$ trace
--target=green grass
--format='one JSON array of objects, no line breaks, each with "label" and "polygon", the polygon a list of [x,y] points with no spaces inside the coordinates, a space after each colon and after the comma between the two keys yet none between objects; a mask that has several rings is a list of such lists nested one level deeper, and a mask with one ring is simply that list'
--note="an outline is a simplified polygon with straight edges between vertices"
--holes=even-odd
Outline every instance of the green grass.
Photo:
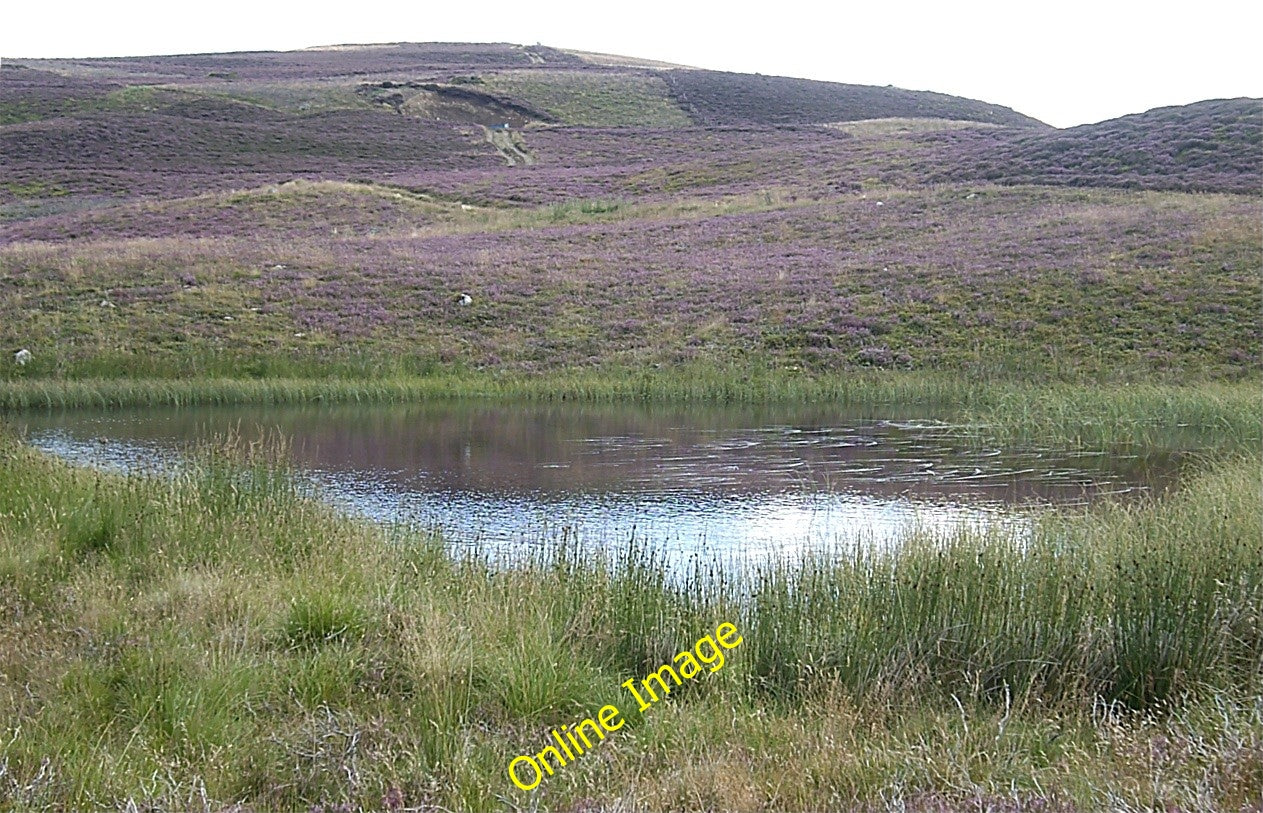
[{"label": "green grass", "polygon": [[[899,549],[732,573],[667,574],[653,550],[553,548],[506,567],[451,555],[433,537],[355,522],[301,496],[273,448],[203,450],[190,470],[168,480],[118,476],[64,466],[6,439],[0,449],[0,637],[0,807],[22,810],[138,806],[163,811],[242,804],[250,809],[303,809],[340,804],[382,810],[384,799],[457,810],[549,809],[790,810],[899,804],[910,810],[1017,809],[1043,804],[1071,809],[1243,809],[1263,791],[1263,526],[1257,453],[1220,459],[1164,500],[1048,516],[1027,539],[998,534],[908,538]],[[667,661],[721,621],[734,621],[745,639],[720,672],[691,682],[531,794],[515,791],[504,774],[509,758],[538,750],[547,731],[611,703],[634,709],[617,685]]]},{"label": "green grass", "polygon": [[836,122],[826,126],[863,137],[886,137],[914,133],[937,132],[947,130],[986,128],[997,126],[983,122],[937,118],[881,118],[875,119]]},{"label": "green grass", "polygon": [[943,373],[875,373],[844,376],[814,376],[778,369],[722,367],[703,364],[675,370],[577,370],[543,377],[485,371],[426,371],[419,361],[414,372],[406,369],[407,359],[387,362],[349,361],[344,365],[278,367],[279,359],[257,371],[258,378],[229,377],[230,363],[218,368],[212,359],[182,373],[199,377],[169,377],[171,369],[154,370],[160,377],[15,378],[0,382],[0,410],[261,404],[403,402],[439,398],[483,398],[504,400],[639,401],[718,403],[828,402],[843,407],[925,406],[960,424],[962,433],[1006,442],[1035,441],[1085,447],[1120,446],[1219,449],[1249,449],[1263,443],[1263,396],[1256,380],[1175,385],[1143,384],[1061,384],[975,379]]},{"label": "green grass", "polygon": [[370,106],[355,93],[354,86],[313,82],[253,83],[245,87],[193,85],[132,85],[92,95],[59,99],[46,103],[25,100],[0,102],[0,125],[14,124],[62,116],[98,112],[137,113],[151,111],[177,102],[211,98],[230,99],[282,111],[306,114],[346,109],[361,109]]},{"label": "green grass", "polygon": [[[0,249],[0,268],[14,283],[0,301],[0,344],[35,354],[23,376],[304,376],[302,369],[363,363],[408,366],[565,373],[574,367],[669,368],[688,363],[781,367],[842,376],[873,369],[953,372],[975,378],[1106,382],[1228,380],[1258,374],[1260,291],[1249,271],[1260,263],[1254,213],[1241,196],[1033,189],[883,191],[881,221],[870,198],[847,196],[826,204],[783,187],[705,199],[644,200],[634,192],[540,206],[475,206],[375,184],[293,183],[163,202],[133,202],[52,220]],[[474,295],[470,308],[451,307],[460,292]],[[938,228],[922,230],[917,212],[936,219]],[[0,379],[20,374],[11,363],[0,363]],[[1043,234],[1035,260],[1028,235]]]},{"label": "green grass", "polygon": [[603,127],[616,126],[686,127],[692,124],[690,117],[672,100],[665,82],[660,78],[639,73],[591,73],[576,71],[527,71],[523,70],[482,76],[483,82],[488,89],[523,101],[552,115],[563,124]]},{"label": "green grass", "polygon": [[61,116],[95,112],[120,112],[124,113],[147,112],[177,102],[198,98],[196,94],[175,88],[144,85],[133,85],[106,92],[97,92],[90,95],[58,99],[46,103],[26,100],[12,101],[0,101],[0,126],[41,120]]},{"label": "green grass", "polygon": [[370,104],[358,95],[353,85],[313,81],[294,81],[271,83],[253,82],[244,87],[235,87],[230,84],[209,89],[204,86],[192,86],[184,89],[211,97],[221,97],[291,113],[310,114],[339,110],[372,108]]}]

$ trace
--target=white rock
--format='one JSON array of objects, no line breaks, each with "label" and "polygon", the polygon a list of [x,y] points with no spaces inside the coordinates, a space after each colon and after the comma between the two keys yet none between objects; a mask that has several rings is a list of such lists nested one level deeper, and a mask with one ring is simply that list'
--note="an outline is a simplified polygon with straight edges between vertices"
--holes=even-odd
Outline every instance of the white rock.
[{"label": "white rock", "polygon": [[110,308],[116,308],[116,305],[107,299],[102,299],[99,303],[99,307]]},{"label": "white rock", "polygon": [[31,353],[27,348],[23,348],[14,353],[14,360],[20,367],[25,365],[33,358]]},{"label": "white rock", "polygon": [[472,211],[475,207],[471,205],[461,203],[460,206],[462,211]]}]

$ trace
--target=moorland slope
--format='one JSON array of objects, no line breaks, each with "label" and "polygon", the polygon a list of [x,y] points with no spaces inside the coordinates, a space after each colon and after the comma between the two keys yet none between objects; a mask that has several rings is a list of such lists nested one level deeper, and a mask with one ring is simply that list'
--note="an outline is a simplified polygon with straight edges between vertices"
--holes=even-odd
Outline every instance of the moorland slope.
[{"label": "moorland slope", "polygon": [[286,367],[318,375],[334,357],[405,370],[482,369],[526,372],[569,368],[699,364],[794,368],[823,373],[854,368],[983,369],[1003,375],[1119,378],[1237,377],[1259,368],[1258,220],[1263,122],[1258,99],[1217,100],[1059,131],[996,105],[931,93],[685,69],[511,45],[399,44],[286,52],[107,59],[6,61],[0,74],[0,265],[0,344],[32,350],[33,363],[3,375],[164,374]]}]

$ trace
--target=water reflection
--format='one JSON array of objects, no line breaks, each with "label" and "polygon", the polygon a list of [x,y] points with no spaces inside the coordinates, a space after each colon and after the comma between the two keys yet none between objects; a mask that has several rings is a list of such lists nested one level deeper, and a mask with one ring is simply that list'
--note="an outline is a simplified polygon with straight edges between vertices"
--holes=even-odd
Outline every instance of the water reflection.
[{"label": "water reflection", "polygon": [[279,408],[209,408],[27,416],[24,426],[33,445],[77,461],[123,468],[172,464],[183,444],[234,428],[247,439],[276,429],[293,440],[293,455],[329,500],[375,519],[415,521],[442,528],[454,542],[514,549],[575,535],[585,541],[619,545],[633,537],[663,545],[680,556],[705,551],[737,559],[852,544],[883,544],[915,525],[936,528],[1021,522],[1016,506],[1084,501],[1099,496],[1165,488],[1178,474],[1178,461],[1168,455],[1136,457],[1042,449],[1003,450],[964,443],[950,425],[909,414],[866,414],[822,407],[795,408],[536,405],[441,402],[418,405]]}]

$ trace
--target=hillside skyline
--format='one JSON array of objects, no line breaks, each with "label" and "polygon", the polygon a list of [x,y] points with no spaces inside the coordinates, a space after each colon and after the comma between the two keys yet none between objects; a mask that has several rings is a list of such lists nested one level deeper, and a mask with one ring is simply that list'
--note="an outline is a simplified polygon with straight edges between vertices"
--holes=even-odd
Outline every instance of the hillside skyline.
[{"label": "hillside skyline", "polygon": [[259,7],[231,1],[189,26],[171,26],[162,8],[148,2],[123,2],[107,6],[71,3],[53,20],[38,6],[11,10],[0,48],[6,60],[294,50],[344,43],[450,42],[543,44],[562,49],[617,55],[717,70],[931,91],[987,101],[1018,110],[1062,129],[1158,108],[1220,98],[1263,97],[1263,80],[1250,62],[1249,32],[1258,30],[1260,13],[1218,3],[1201,4],[1197,16],[1136,15],[1127,9],[1074,3],[1056,9],[989,9],[985,4],[950,8],[913,4],[894,16],[876,9],[824,10],[781,4],[774,14],[752,16],[648,2],[613,25],[568,3],[544,4],[528,16],[505,4],[487,3],[476,17],[441,8],[418,10],[387,3],[371,3],[350,19],[296,13],[284,3]]},{"label": "hillside skyline", "polygon": [[[627,54],[537,44],[536,46],[572,55],[595,65],[642,67],[660,70],[702,71],[753,76],[772,80],[785,79],[824,83],[834,85],[847,85],[946,95],[1005,107],[1021,115],[1060,130],[1106,123],[1117,119],[1169,108],[1181,107],[1206,102],[1239,101],[1258,101],[1263,114],[1263,88],[1259,95],[1247,94],[1208,96],[1164,103],[1123,112],[1103,118],[1069,124],[1058,124],[1028,113],[1022,108],[1000,103],[984,97],[946,91],[932,87],[916,88],[892,84],[881,85],[791,74],[774,74],[672,62]],[[475,47],[494,46],[529,47],[523,42],[459,41],[423,41],[410,40],[393,42],[352,42],[320,44],[286,49],[254,49],[139,53],[66,56],[32,56],[22,57],[0,56],[0,65],[21,66],[31,63],[52,63],[97,62],[101,60],[137,60],[191,57],[217,57],[268,54],[286,55],[306,52],[372,50],[400,46],[431,45],[453,45]]]}]

